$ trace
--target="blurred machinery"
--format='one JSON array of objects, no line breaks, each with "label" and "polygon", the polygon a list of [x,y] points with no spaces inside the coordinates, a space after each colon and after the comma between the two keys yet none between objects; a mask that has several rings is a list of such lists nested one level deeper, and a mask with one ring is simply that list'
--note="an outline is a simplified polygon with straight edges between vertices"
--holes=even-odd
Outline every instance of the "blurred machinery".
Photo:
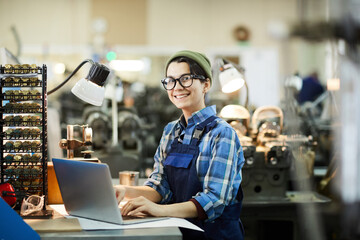
[{"label": "blurred machinery", "polygon": [[91,129],[92,127],[93,134],[94,132],[92,139],[92,146],[94,150],[102,149],[109,145],[110,145],[111,135],[111,120],[109,116],[100,109],[97,107],[86,107],[83,113],[82,119]]},{"label": "blurred machinery", "polygon": [[143,148],[143,144],[141,136],[142,134],[142,127],[143,125],[140,118],[135,112],[130,109],[123,108],[125,109],[120,109],[118,116],[118,121],[119,125],[118,129],[119,143],[121,148],[129,153],[132,152],[137,155],[141,155],[142,150]]},{"label": "blurred machinery", "polygon": [[269,106],[259,107],[253,114],[250,126],[250,114],[247,109],[239,105],[228,105],[223,108],[219,115],[225,120],[236,130],[243,148],[245,163],[243,169],[243,180],[242,185],[247,201],[261,201],[286,200],[286,191],[291,189],[291,181],[297,182],[303,178],[309,179],[313,173],[314,154],[312,150],[312,143],[311,138],[301,135],[282,135],[283,121],[283,113],[281,109],[275,106]]},{"label": "blurred machinery", "polygon": [[315,166],[328,166],[331,158],[331,152],[333,136],[332,129],[332,123],[334,114],[339,111],[333,95],[332,91],[326,91],[320,95],[313,101],[308,101],[301,103],[297,100],[298,92],[302,90],[303,80],[296,74],[285,79],[285,92],[287,96],[282,104],[282,108],[288,114],[284,117],[287,123],[282,132],[290,135],[295,133],[299,133],[306,136],[312,136],[315,143],[316,141],[316,147]]},{"label": "blurred machinery", "polygon": [[360,229],[359,225],[360,219],[360,175],[359,148],[360,144],[359,137],[360,130],[359,117],[360,90],[359,77],[360,72],[359,68],[360,56],[359,52],[360,40],[360,27],[359,12],[360,8],[359,1],[355,0],[346,0],[344,1],[329,1],[329,10],[331,18],[326,21],[305,24],[301,23],[294,27],[291,35],[305,40],[311,42],[324,42],[333,46],[342,46],[342,48],[333,48],[332,53],[335,58],[331,59],[334,63],[339,58],[339,67],[335,72],[340,80],[339,89],[333,92],[333,103],[339,103],[338,112],[334,114],[331,129],[334,132],[333,157],[324,179],[327,183],[327,187],[330,191],[331,195],[338,196],[334,199],[340,202],[336,205],[339,209],[337,214],[332,213],[327,220],[331,217],[335,224],[329,228],[328,235],[332,237],[337,235],[344,239],[360,239]]},{"label": "blurred machinery", "polygon": [[249,145],[249,146],[253,145],[251,136],[250,138],[249,136],[250,124],[250,115],[249,111],[245,108],[239,105],[227,105],[220,111],[219,116],[227,121],[235,130],[243,147]]},{"label": "blurred machinery", "polygon": [[[81,156],[85,159],[91,159],[91,155],[92,151],[87,148],[92,145],[92,129],[87,126],[89,125],[68,125],[67,128],[67,139],[62,139],[59,144],[60,148],[68,150],[67,151],[67,158],[70,159],[74,159],[75,157],[79,157],[79,153],[75,154],[78,150],[82,149],[80,157]],[[76,134],[76,132],[78,132],[73,129],[77,127],[81,127],[81,132],[80,134]],[[81,135],[81,140],[74,138],[78,135]]]},{"label": "blurred machinery", "polygon": [[[93,130],[93,145],[94,155],[103,162],[109,165],[112,177],[118,178],[119,171],[127,170],[140,172],[140,177],[146,177],[152,171],[153,159],[159,139],[160,140],[162,131],[169,118],[174,119],[179,115],[173,113],[169,108],[166,101],[162,100],[165,94],[160,89],[146,88],[144,94],[138,97],[134,94],[134,107],[125,107],[120,104],[117,108],[117,115],[115,119],[117,120],[117,140],[115,146],[112,141],[112,123],[113,119],[111,107],[106,104],[101,108],[89,106],[85,107],[83,112],[82,121],[88,124]],[[160,104],[151,104],[155,102]]]},{"label": "blurred machinery", "polygon": [[143,124],[137,114],[131,108],[120,108],[117,115],[118,123],[118,127],[117,131],[118,139],[117,143],[114,147],[111,141],[112,131],[110,111],[105,110],[93,107],[89,107],[85,109],[83,116],[83,121],[87,123],[93,130],[93,143],[94,155],[101,160],[101,162],[106,163],[109,165],[112,177],[118,178],[119,171],[126,170],[139,170],[143,153],[143,143],[142,128]]},{"label": "blurred machinery", "polygon": [[[92,106],[79,101],[71,94],[65,93],[60,97],[61,101],[61,120],[63,129],[62,134],[66,136],[67,125],[76,125],[76,123],[83,123],[93,130],[91,147],[94,152],[91,154],[102,162],[108,164],[113,178],[118,178],[119,171],[127,170],[140,172],[140,177],[146,177],[152,170],[153,162],[153,158],[164,127],[167,123],[177,118],[181,114],[176,107],[168,103],[169,100],[166,93],[162,89],[150,87],[146,87],[143,93],[139,94],[132,94],[134,106],[124,106],[123,98],[113,103],[110,99],[106,99],[104,103],[101,107]],[[113,123],[114,119],[117,120],[116,129],[116,143],[113,142]],[[116,117],[114,118],[112,106],[113,104],[117,104]]]}]

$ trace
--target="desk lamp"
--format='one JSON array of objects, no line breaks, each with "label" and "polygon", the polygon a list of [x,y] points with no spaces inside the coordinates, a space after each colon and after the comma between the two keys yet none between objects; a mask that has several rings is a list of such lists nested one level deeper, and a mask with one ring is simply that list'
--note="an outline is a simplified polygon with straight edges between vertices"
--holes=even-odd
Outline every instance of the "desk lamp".
[{"label": "desk lamp", "polygon": [[[82,62],[64,81],[52,90],[48,92],[48,96],[49,95],[59,89],[70,80],[70,79],[84,64],[88,62],[92,64],[92,65],[86,78],[83,78],[79,81],[76,84],[72,89],[71,92],[76,96],[82,100],[96,106],[101,106],[103,101],[105,92],[104,87],[105,83],[110,71],[107,67],[101,64],[94,62],[90,59],[87,59]],[[73,138],[73,129],[75,125],[67,125],[67,139],[62,139],[60,143],[60,147],[67,150],[68,154],[67,155],[68,158],[74,158],[74,149],[83,146],[91,145],[92,137],[92,129],[85,126],[79,126],[83,128],[83,141],[78,141]]]},{"label": "desk lamp", "polygon": [[246,109],[248,105],[248,88],[244,75],[244,68],[241,67],[225,59],[220,59],[219,62],[220,67],[219,68],[219,79],[221,87],[221,91],[224,93],[231,93],[236,91],[240,89],[244,86],[246,87],[246,100],[244,105]]},{"label": "desk lamp", "polygon": [[71,78],[84,64],[88,62],[92,64],[92,65],[86,78],[83,78],[77,82],[75,86],[72,88],[71,92],[76,96],[82,100],[96,106],[101,106],[103,101],[105,92],[104,87],[105,83],[110,71],[107,67],[99,63],[94,62],[90,59],[86,59],[81,63],[79,65],[63,82],[53,89],[47,92],[48,96],[59,89],[68,82]]}]

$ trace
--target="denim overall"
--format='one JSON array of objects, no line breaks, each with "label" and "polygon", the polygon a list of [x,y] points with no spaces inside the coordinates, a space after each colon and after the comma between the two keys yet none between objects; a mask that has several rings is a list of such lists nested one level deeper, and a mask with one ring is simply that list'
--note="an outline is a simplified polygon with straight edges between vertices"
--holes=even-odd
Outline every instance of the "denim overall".
[{"label": "denim overall", "polygon": [[[164,162],[166,175],[173,195],[172,203],[178,203],[188,201],[199,192],[203,192],[203,188],[197,176],[196,163],[199,153],[199,141],[203,135],[211,130],[217,124],[216,116],[211,116],[195,128],[190,144],[183,144],[178,141],[180,129],[177,129],[175,133],[175,138],[171,146],[170,152]],[[183,228],[180,229],[183,235],[183,239],[237,239],[241,240],[244,239],[244,232],[242,224],[239,218],[242,206],[242,201],[243,195],[241,185],[240,187],[237,196],[238,203],[225,207],[222,215],[210,223],[195,219],[187,219],[204,230],[206,232],[202,232]]]}]

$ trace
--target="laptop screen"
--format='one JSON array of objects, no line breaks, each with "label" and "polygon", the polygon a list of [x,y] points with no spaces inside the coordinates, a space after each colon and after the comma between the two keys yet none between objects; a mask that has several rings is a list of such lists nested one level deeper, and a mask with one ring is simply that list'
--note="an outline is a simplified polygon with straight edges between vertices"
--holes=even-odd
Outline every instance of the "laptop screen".
[{"label": "laptop screen", "polygon": [[73,160],[54,158],[52,159],[54,166],[55,172],[66,210],[71,215],[93,219],[113,223],[122,224],[122,219],[115,195],[108,165],[100,163],[96,163],[77,160]]}]

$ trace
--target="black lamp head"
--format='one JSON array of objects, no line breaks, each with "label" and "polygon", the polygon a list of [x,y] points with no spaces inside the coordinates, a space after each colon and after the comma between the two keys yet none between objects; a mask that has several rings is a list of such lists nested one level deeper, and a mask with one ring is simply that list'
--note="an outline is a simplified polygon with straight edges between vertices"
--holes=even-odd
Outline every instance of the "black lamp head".
[{"label": "black lamp head", "polygon": [[91,67],[87,76],[86,79],[100,86],[104,86],[106,82],[108,76],[110,72],[109,68],[99,63],[95,62]]}]

